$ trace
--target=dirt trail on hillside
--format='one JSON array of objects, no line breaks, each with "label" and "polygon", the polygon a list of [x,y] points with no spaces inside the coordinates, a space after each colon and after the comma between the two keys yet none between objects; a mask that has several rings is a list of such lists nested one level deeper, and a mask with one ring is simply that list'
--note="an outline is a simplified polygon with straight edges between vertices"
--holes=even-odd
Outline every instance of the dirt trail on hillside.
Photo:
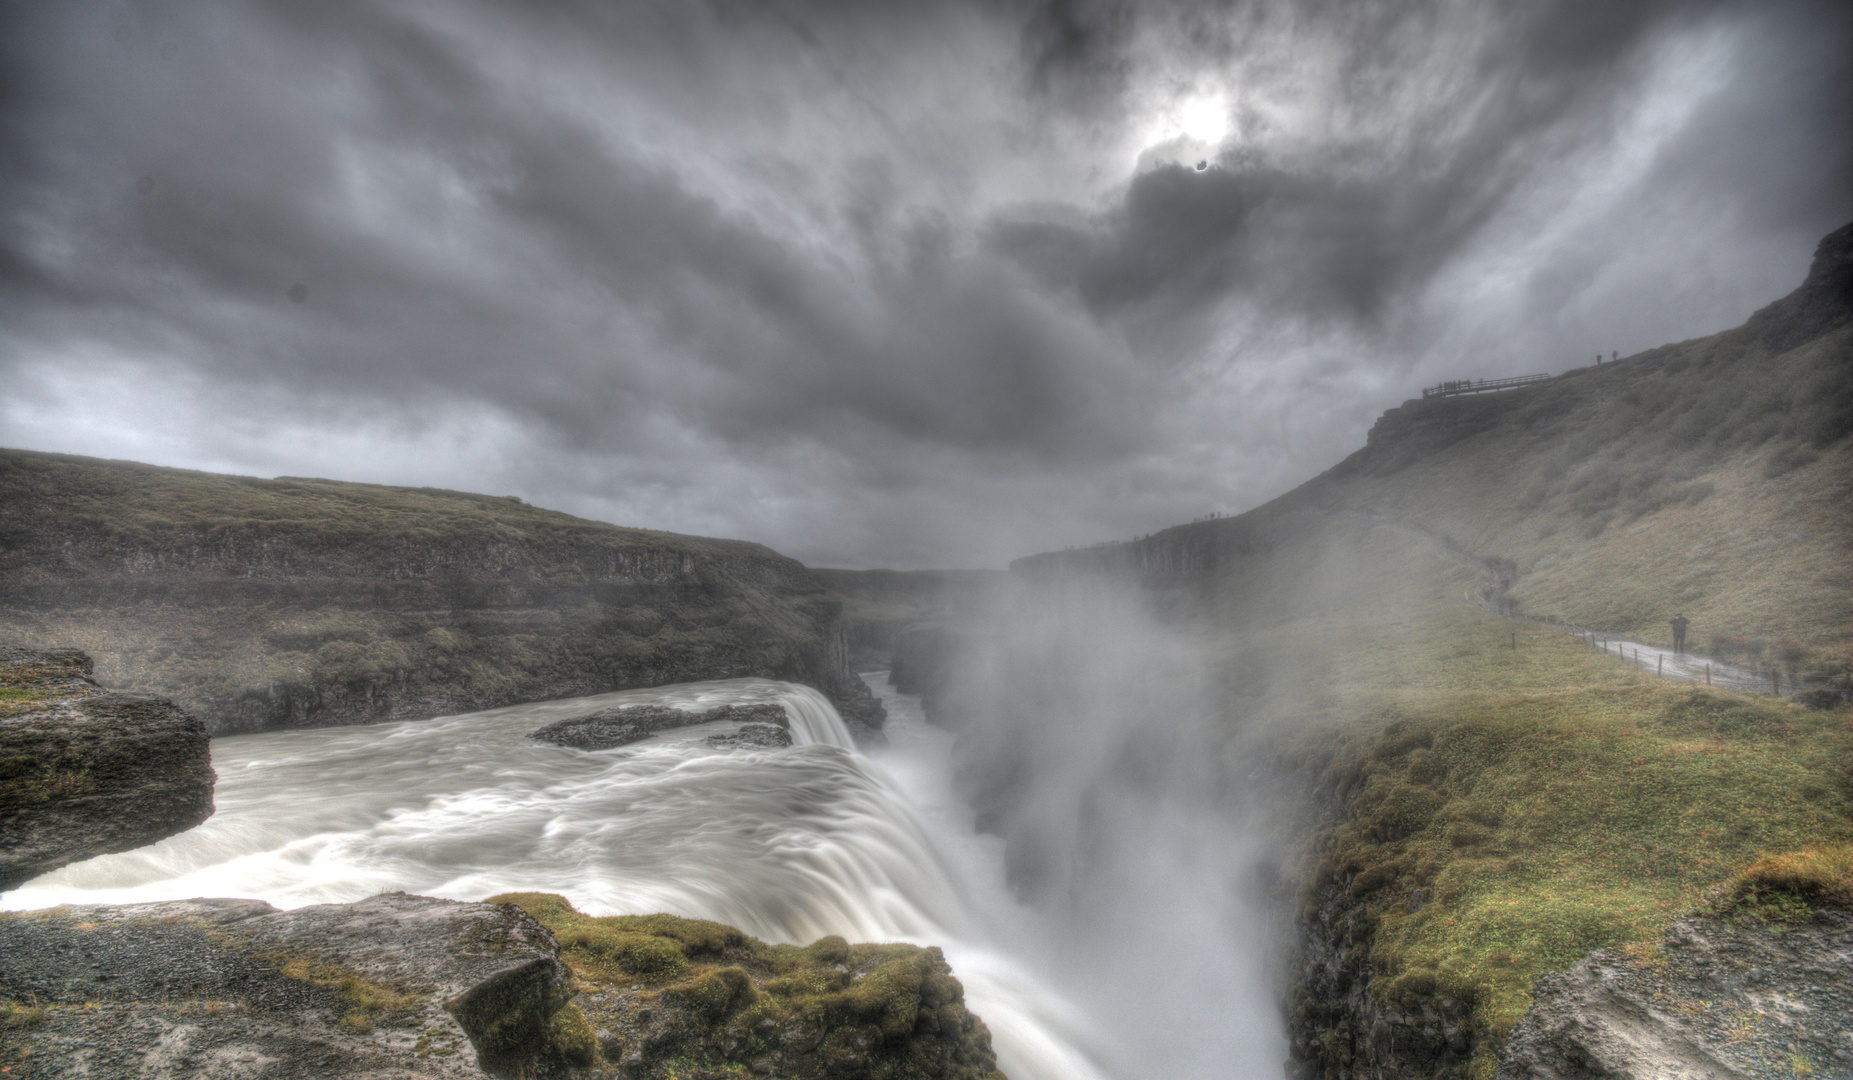
[{"label": "dirt trail on hillside", "polygon": [[1792,695],[1803,687],[1784,678],[1779,686],[1771,677],[1687,651],[1683,653],[1552,619],[1514,612],[1503,596],[1517,580],[1501,574],[1499,569],[1459,548],[1447,537],[1423,527],[1372,514],[1358,512],[1358,516],[1378,526],[1391,528],[1429,543],[1444,554],[1485,574],[1488,582],[1478,597],[1469,592],[1463,595],[1467,601],[1499,615],[1558,627],[1629,665],[1663,678],[1750,693],[1773,693]]},{"label": "dirt trail on hillside", "polygon": [[[1658,673],[1661,677],[1713,686],[1742,692],[1769,693],[1776,689],[1770,677],[1689,652],[1676,653],[1672,650],[1580,628],[1568,628],[1570,632],[1606,654],[1648,673]],[[1793,694],[1799,688],[1785,679],[1779,690],[1784,694]]]}]

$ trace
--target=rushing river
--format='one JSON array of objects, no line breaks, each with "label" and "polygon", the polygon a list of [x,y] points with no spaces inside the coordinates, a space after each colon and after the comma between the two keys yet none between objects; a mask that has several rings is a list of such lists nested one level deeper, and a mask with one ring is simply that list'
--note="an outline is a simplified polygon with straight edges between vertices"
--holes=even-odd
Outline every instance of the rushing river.
[{"label": "rushing river", "polygon": [[[890,750],[861,754],[829,701],[807,687],[753,679],[699,683],[534,704],[416,722],[261,733],[213,740],[217,812],[204,825],[144,849],[92,859],[40,877],[5,897],[9,908],[36,908],[61,903],[128,903],[202,896],[257,897],[283,908],[358,899],[392,889],[470,901],[509,891],[556,891],[590,914],[664,911],[731,924],[768,941],[804,944],[831,933],[856,941],[903,941],[941,946],[993,1035],[1001,1066],[1013,1080],[1089,1080],[1103,1074],[1084,1045],[1089,1024],[1011,946],[1030,937],[1032,917],[1004,889],[1000,841],[979,837],[950,789],[950,736],[924,723],[915,703],[869,678],[890,709]],[[791,719],[792,748],[715,751],[699,740],[702,728],[679,729],[617,751],[583,752],[526,739],[539,726],[618,705],[666,705],[690,709],[779,701]]]},{"label": "rushing river", "polygon": [[[261,898],[281,908],[354,900],[393,890],[471,901],[508,891],[556,891],[590,914],[665,912],[728,923],[768,941],[804,944],[823,936],[940,945],[992,1034],[1000,1065],[1013,1080],[1278,1079],[1285,1046],[1270,981],[1266,922],[1251,894],[1255,847],[1206,782],[1203,757],[1174,700],[1141,700],[1127,688],[1180,686],[1133,644],[1089,629],[1063,669],[1031,656],[999,675],[991,726],[1006,742],[974,741],[964,752],[1019,763],[1003,782],[1016,800],[1011,853],[1043,852],[1032,907],[1007,888],[1004,841],[975,832],[972,813],[954,789],[954,737],[924,721],[917,700],[891,691],[881,674],[864,677],[887,705],[889,747],[863,754],[826,698],[804,686],[754,679],[707,682],[540,703],[422,721],[262,733],[213,740],[217,813],[200,827],[140,850],[88,860],[37,878],[4,898],[8,908],[222,896]],[[711,749],[701,726],[671,730],[619,750],[584,752],[526,738],[539,726],[624,704],[688,708],[780,702],[790,717],[794,746],[767,750]],[[1020,676],[1040,664],[1066,674],[1032,682]],[[1031,756],[1012,759],[1010,738]]]}]

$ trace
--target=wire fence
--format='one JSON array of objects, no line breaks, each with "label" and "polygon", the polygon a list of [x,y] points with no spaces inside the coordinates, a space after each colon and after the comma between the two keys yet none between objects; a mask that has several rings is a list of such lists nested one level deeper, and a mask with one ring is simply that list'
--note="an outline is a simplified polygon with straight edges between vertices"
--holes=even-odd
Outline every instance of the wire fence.
[{"label": "wire fence", "polygon": [[1652,673],[1660,678],[1739,691],[1788,697],[1806,691],[1827,690],[1853,702],[1853,686],[1844,685],[1845,679],[1811,677],[1777,666],[1758,671],[1688,650],[1677,650],[1634,641],[1613,633],[1580,626],[1558,618],[1519,613],[1510,604],[1497,597],[1475,596],[1470,592],[1465,595],[1470,602],[1503,617],[1554,627],[1581,639],[1591,647],[1635,669]]}]

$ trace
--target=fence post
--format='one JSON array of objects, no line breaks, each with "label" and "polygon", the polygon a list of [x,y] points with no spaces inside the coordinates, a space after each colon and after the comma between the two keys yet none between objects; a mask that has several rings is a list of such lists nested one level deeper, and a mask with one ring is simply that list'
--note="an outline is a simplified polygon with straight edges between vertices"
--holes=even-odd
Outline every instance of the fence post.
[{"label": "fence post", "polygon": [[1705,665],[1705,682],[1708,687],[1712,685],[1711,669],[1711,665],[1708,661]]},{"label": "fence post", "polygon": [[1664,653],[1657,655],[1656,672],[1657,677],[1664,678],[1663,669]]},{"label": "fence post", "polygon": [[1516,651],[1516,632],[1514,631],[1511,636],[1511,647],[1513,651]]}]

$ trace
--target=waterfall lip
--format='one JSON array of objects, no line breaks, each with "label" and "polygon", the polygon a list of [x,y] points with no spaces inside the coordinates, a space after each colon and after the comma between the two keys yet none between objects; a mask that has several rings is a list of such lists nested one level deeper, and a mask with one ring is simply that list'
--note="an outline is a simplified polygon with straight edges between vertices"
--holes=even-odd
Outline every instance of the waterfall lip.
[{"label": "waterfall lip", "polygon": [[[367,727],[296,729],[215,739],[221,812],[203,826],[150,847],[65,868],[6,895],[0,906],[22,910],[64,903],[121,903],[211,895],[260,897],[283,909],[360,899],[393,889],[468,901],[508,891],[556,891],[590,914],[663,911],[724,922],[767,941],[804,944],[833,933],[855,940],[941,946],[1019,1080],[1100,1080],[1085,1050],[1088,1023],[1012,951],[1012,932],[988,906],[1005,896],[1000,869],[974,861],[966,848],[989,849],[945,806],[917,804],[897,775],[905,754],[864,755],[830,702],[814,688],[766,679],[735,679],[619,692]],[[779,703],[787,714],[792,747],[723,749],[706,746],[702,724],[664,730],[632,745],[579,751],[526,738],[541,725],[627,705],[666,705],[698,714],[719,704]],[[969,882],[974,866],[998,881]]]}]

